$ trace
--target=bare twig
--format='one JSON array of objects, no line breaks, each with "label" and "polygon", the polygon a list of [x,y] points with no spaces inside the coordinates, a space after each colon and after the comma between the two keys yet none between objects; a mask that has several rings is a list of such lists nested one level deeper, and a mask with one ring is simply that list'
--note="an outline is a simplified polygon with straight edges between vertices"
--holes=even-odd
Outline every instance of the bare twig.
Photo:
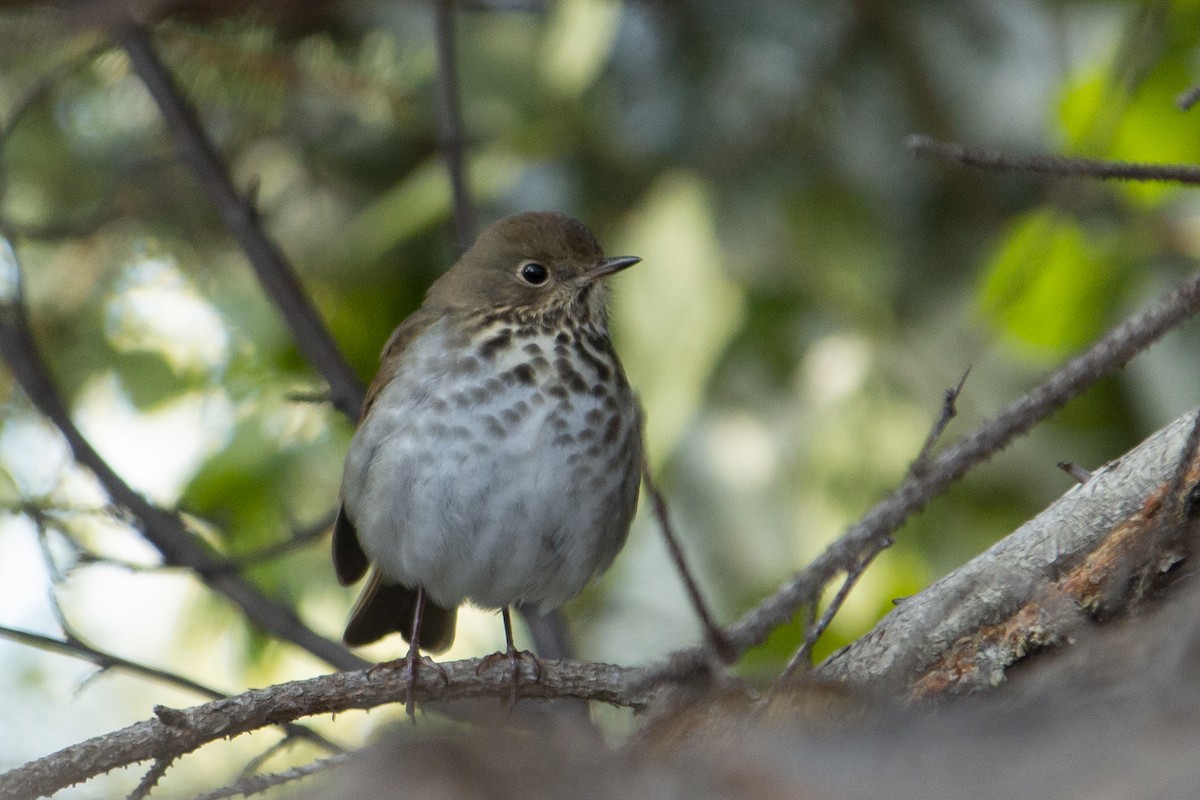
[{"label": "bare twig", "polygon": [[[151,758],[176,758],[210,742],[311,715],[336,713],[352,709],[366,709],[405,700],[407,681],[402,669],[374,669],[331,674],[255,690],[188,709],[155,708],[156,718],[73,745],[0,775],[0,796],[8,800],[32,800],[114,769]],[[522,660],[520,678],[522,698],[575,697],[642,709],[652,701],[652,692],[634,685],[637,669],[572,661],[542,661],[535,675],[533,663]],[[443,670],[421,670],[416,686],[424,702],[486,697],[509,697],[512,675],[509,662],[479,658],[441,664]]]},{"label": "bare twig", "polygon": [[886,544],[881,543],[874,551],[863,555],[863,559],[851,566],[848,570],[841,586],[834,597],[823,611],[819,619],[806,625],[804,639],[801,645],[794,654],[772,688],[773,692],[787,681],[801,667],[810,668],[813,649],[816,643],[828,628],[834,617],[843,605],[852,589],[877,554],[886,548]]},{"label": "bare twig", "polygon": [[1181,93],[1176,97],[1175,102],[1178,109],[1182,111],[1189,111],[1200,99],[1200,86],[1195,86]]},{"label": "bare twig", "polygon": [[358,418],[364,394],[363,386],[340,352],[295,273],[275,242],[264,232],[256,209],[235,187],[220,155],[200,123],[195,111],[183,95],[156,51],[148,31],[137,23],[125,22],[113,30],[114,40],[122,47],[156,103],[174,137],[181,159],[193,170],[224,223],[244,251],[261,284],[283,316],[300,350],[329,384],[333,404],[353,421]]},{"label": "bare twig", "polygon": [[156,758],[135,789],[127,796],[127,800],[143,800],[148,797],[174,760],[174,757]]},{"label": "bare twig", "polygon": [[709,647],[723,662],[732,663],[737,655],[716,622],[687,561],[680,542],[671,522],[665,500],[653,481],[646,458],[643,453],[642,480],[663,537],[672,560],[682,580],[693,607],[702,624]]},{"label": "bare twig", "polygon": [[273,774],[244,776],[234,783],[222,788],[196,796],[191,800],[222,800],[226,798],[258,794],[281,785],[341,766],[353,760],[357,754],[347,753],[328,757]]},{"label": "bare twig", "polygon": [[335,520],[336,511],[331,511],[315,523],[303,528],[295,529],[289,538],[237,556],[224,561],[215,569],[227,571],[238,571],[275,560],[294,551],[308,546],[322,539],[327,535]]},{"label": "bare twig", "polygon": [[1015,156],[979,147],[937,141],[925,135],[912,135],[907,140],[908,149],[917,156],[947,161],[966,166],[1003,171],[1048,175],[1059,177],[1079,177],[1110,180],[1159,181],[1187,184],[1200,184],[1200,167],[1188,165],[1148,164],[1053,156]]},{"label": "bare twig", "polygon": [[[1079,355],[1065,363],[1038,386],[1008,406],[1005,410],[932,458],[924,474],[908,476],[896,490],[870,510],[809,565],[786,582],[775,593],[726,629],[724,634],[739,654],[763,642],[774,628],[787,623],[801,606],[813,600],[833,576],[855,564],[864,552],[896,531],[906,520],[978,464],[986,460],[1101,379],[1115,371],[1163,335],[1200,310],[1200,273],[1180,284],[1103,335]],[[692,671],[712,656],[710,647],[694,647],[675,652],[647,673],[646,679],[652,682]]]},{"label": "bare twig", "polygon": [[931,428],[921,449],[909,468],[910,474],[919,475],[927,469],[929,460],[934,448],[948,425],[957,416],[957,408],[956,404],[970,373],[970,366],[964,372],[956,386],[945,391],[942,407],[939,416]]},{"label": "bare twig", "polygon": [[1065,461],[1060,461],[1055,465],[1072,477],[1078,484],[1086,484],[1093,474],[1081,466],[1073,462]]},{"label": "bare twig", "polygon": [[[225,698],[229,695],[176,673],[132,661],[98,649],[82,639],[72,628],[55,601],[52,606],[64,634],[64,639],[57,639],[32,632],[0,625],[0,637],[38,649],[84,660],[96,665],[101,672],[116,669],[179,687],[213,700]],[[288,723],[283,727],[289,739],[305,739],[331,752],[341,752],[343,748],[304,726]]]},{"label": "bare twig", "polygon": [[57,639],[29,631],[4,626],[0,626],[0,636],[27,646],[88,661],[103,670],[118,669],[180,687],[211,699],[224,698],[226,694],[175,673],[134,662],[98,649],[85,642],[72,632],[66,631],[65,639]]},{"label": "bare twig", "polygon": [[455,30],[455,0],[436,0],[436,44],[438,60],[437,81],[439,144],[447,165],[452,192],[456,235],[460,252],[470,245],[475,237],[475,222],[467,182],[465,158],[465,139],[459,99]]}]

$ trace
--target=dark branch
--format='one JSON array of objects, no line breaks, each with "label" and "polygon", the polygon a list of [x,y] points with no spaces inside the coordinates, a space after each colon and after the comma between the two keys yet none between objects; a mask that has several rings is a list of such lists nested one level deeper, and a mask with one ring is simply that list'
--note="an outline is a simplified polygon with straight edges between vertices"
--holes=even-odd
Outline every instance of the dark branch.
[{"label": "dark branch", "polygon": [[1015,156],[979,147],[937,141],[925,135],[912,135],[907,140],[908,149],[916,156],[952,162],[960,165],[1002,171],[1047,175],[1058,177],[1079,177],[1110,180],[1159,181],[1193,185],[1200,184],[1200,167],[1187,165],[1147,164],[1052,156]]},{"label": "dark branch", "polygon": [[702,624],[706,639],[713,652],[726,663],[731,663],[736,660],[737,653],[733,650],[716,622],[685,557],[681,544],[670,520],[665,500],[653,481],[650,472],[648,463],[643,455],[642,472],[642,480],[671,558],[682,580],[693,607]]},{"label": "dark branch", "polygon": [[459,252],[466,249],[475,238],[475,222],[467,184],[465,154],[465,138],[459,98],[455,29],[455,0],[436,0],[436,23],[438,122],[440,148],[447,164],[452,192],[456,236]]},{"label": "dark branch", "polygon": [[[804,604],[813,601],[833,576],[857,563],[867,551],[885,541],[914,514],[977,465],[985,461],[1102,378],[1118,370],[1133,357],[1200,309],[1200,274],[1195,275],[1106,333],[1084,352],[1063,365],[1038,386],[932,459],[923,475],[909,475],[897,489],[868,512],[810,564],[749,613],[725,629],[725,635],[739,654],[763,642],[774,628],[787,623]],[[647,681],[663,680],[694,670],[712,657],[710,648],[696,647],[675,652],[647,674]]]},{"label": "dark branch", "polygon": [[234,783],[222,788],[196,796],[191,800],[222,800],[226,798],[263,793],[269,789],[331,769],[339,767],[359,756],[355,752],[332,756],[280,772],[264,775],[254,775],[244,776]]},{"label": "dark branch", "polygon": [[931,428],[923,445],[918,455],[909,468],[910,474],[918,475],[927,469],[929,460],[936,445],[948,425],[957,415],[957,400],[961,394],[966,381],[970,373],[970,366],[964,372],[957,385],[945,392],[942,406],[939,416]]},{"label": "dark branch", "polygon": [[263,230],[257,211],[249,200],[237,191],[217,150],[200,123],[196,113],[182,93],[156,51],[148,30],[132,22],[127,22],[114,29],[113,38],[126,51],[134,68],[152,96],[175,140],[180,157],[192,170],[226,226],[244,251],[264,290],[280,311],[300,350],[329,384],[333,404],[352,421],[358,420],[364,394],[363,385],[344,359],[296,275],[277,245]]}]

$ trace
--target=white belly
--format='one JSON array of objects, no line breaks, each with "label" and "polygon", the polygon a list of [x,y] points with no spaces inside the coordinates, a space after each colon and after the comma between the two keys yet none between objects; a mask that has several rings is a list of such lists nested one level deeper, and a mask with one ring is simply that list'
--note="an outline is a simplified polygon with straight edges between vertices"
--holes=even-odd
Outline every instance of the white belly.
[{"label": "white belly", "polygon": [[549,336],[516,340],[468,369],[461,358],[442,357],[442,331],[435,325],[410,346],[395,380],[382,390],[356,435],[348,453],[342,499],[364,550],[388,578],[409,586],[423,585],[434,602],[449,607],[467,600],[488,608],[530,601],[554,608],[577,594],[596,573],[607,568],[624,541],[635,506],[640,473],[640,425],[637,415],[617,413],[631,402],[630,390],[624,382],[605,381],[588,362],[577,363],[577,374],[564,373],[555,360],[573,348]]}]

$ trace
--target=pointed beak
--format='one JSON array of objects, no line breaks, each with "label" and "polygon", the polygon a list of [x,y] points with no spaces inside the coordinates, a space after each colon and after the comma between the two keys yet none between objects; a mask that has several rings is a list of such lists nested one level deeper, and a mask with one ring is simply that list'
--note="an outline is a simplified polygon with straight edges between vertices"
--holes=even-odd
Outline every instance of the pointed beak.
[{"label": "pointed beak", "polygon": [[635,256],[623,256],[619,257],[607,258],[601,261],[599,265],[584,273],[582,277],[584,282],[589,283],[602,279],[623,270],[640,262],[642,258]]}]

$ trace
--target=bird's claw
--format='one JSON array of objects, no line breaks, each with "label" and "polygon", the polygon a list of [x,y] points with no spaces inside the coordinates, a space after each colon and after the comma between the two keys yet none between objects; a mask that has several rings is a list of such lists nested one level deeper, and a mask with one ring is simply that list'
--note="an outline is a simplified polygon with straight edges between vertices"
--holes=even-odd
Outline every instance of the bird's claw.
[{"label": "bird's claw", "polygon": [[483,657],[476,669],[476,675],[481,674],[494,663],[501,660],[507,660],[510,665],[510,688],[509,707],[514,707],[518,699],[518,687],[520,682],[521,662],[527,659],[531,665],[533,673],[533,683],[540,682],[541,670],[540,662],[533,652],[511,648],[505,651],[499,651]]}]

